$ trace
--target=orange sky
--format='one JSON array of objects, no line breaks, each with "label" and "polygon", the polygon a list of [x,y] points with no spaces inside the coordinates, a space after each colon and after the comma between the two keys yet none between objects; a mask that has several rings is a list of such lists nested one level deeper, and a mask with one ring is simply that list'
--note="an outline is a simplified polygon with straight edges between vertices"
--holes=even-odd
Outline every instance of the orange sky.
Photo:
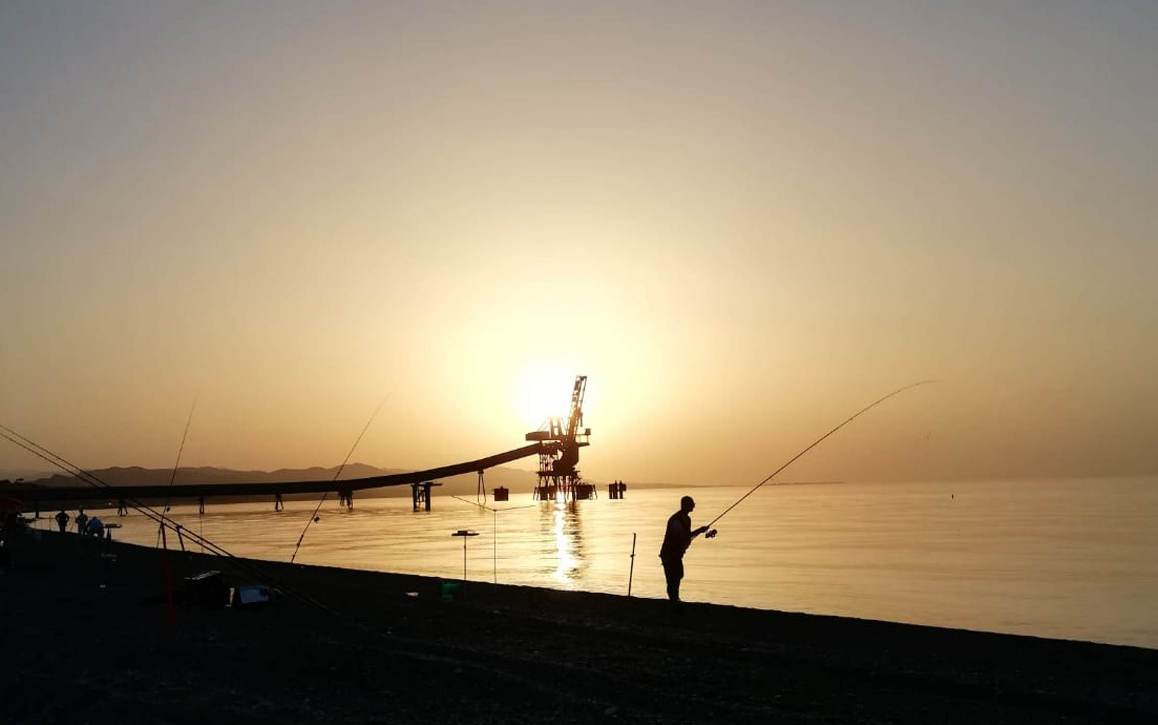
[{"label": "orange sky", "polygon": [[[787,473],[788,477],[863,479],[1124,474],[1158,471],[1158,295],[1153,279],[1158,266],[1158,43],[1158,11],[1139,3],[980,4],[912,10],[855,3],[493,5],[285,3],[267,5],[31,4],[0,8],[0,304],[0,420],[85,465],[171,466],[192,398],[200,397],[183,462],[249,469],[338,464],[382,395],[390,399],[354,459],[383,466],[428,467],[509,449],[552,408],[563,408],[575,373],[590,375],[587,424],[595,431],[580,468],[596,479],[750,484],[867,401],[917,378],[942,379],[867,416]],[[12,447],[0,448],[0,469],[44,468],[38,461]]]}]

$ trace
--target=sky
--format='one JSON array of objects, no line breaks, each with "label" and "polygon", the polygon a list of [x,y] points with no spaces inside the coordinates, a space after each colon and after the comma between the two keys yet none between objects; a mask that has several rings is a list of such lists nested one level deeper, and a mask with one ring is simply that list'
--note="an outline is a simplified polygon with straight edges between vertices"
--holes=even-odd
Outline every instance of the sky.
[{"label": "sky", "polygon": [[[1153,2],[484,2],[4,2],[0,19],[0,421],[84,466],[172,466],[188,413],[197,401],[182,463],[260,469],[339,464],[379,401],[387,401],[353,458],[380,466],[418,469],[514,449],[549,414],[563,414],[575,374],[589,375],[582,473],[592,479],[751,485],[865,403],[914,380],[939,379],[876,408],[783,474],[786,479],[901,480],[1158,474],[1158,10]],[[4,442],[0,469],[46,469],[40,461]]]}]

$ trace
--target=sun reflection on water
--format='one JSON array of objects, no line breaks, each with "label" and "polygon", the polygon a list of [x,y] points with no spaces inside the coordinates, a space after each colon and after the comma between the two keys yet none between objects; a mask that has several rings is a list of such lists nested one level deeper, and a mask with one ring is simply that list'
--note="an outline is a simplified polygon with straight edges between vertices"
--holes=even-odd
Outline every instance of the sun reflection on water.
[{"label": "sun reflection on water", "polygon": [[583,555],[583,544],[578,506],[573,502],[556,501],[550,510],[551,525],[555,546],[556,567],[551,574],[553,581],[571,589],[582,576],[587,564]]}]

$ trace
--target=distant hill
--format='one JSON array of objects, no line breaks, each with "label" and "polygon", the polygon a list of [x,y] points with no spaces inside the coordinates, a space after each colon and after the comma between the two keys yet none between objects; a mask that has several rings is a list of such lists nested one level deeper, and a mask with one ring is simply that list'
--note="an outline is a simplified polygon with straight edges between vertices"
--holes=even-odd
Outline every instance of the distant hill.
[{"label": "distant hill", "polygon": [[15,481],[22,479],[25,481],[31,481],[44,478],[52,474],[43,470],[21,469],[2,469],[0,472],[0,480]]}]

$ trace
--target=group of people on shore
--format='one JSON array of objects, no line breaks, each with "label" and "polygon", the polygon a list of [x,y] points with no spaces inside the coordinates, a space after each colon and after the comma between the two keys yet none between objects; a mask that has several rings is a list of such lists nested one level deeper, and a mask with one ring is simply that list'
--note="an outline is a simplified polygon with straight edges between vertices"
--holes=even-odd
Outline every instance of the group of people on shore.
[{"label": "group of people on shore", "polygon": [[[83,535],[93,536],[97,538],[104,538],[106,528],[100,518],[95,516],[91,517],[86,515],[83,508],[80,508],[75,518],[76,530],[78,534]],[[63,533],[67,531],[69,522],[72,517],[65,511],[62,508],[55,517],[59,530]]]}]

